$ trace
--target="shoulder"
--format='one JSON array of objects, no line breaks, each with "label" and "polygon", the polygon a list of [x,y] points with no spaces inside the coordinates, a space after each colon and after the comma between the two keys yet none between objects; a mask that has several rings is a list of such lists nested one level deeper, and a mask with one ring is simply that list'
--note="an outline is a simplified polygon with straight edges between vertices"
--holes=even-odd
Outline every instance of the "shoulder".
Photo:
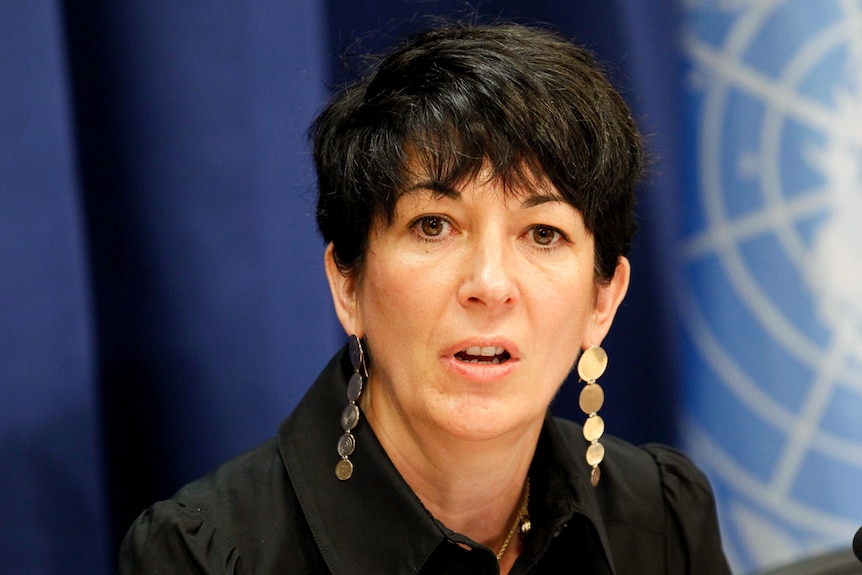
[{"label": "shoulder", "polygon": [[224,464],[209,474],[181,488],[171,499],[157,503],[140,515],[128,531],[120,549],[120,574],[127,575],[142,573],[223,573],[270,572],[267,567],[292,558],[293,564],[307,555],[305,521],[284,468],[276,443],[274,439]]},{"label": "shoulder", "polygon": [[[712,507],[713,495],[707,476],[682,452],[668,445],[652,444],[637,446],[613,436],[604,436],[600,441],[605,447],[606,453],[601,465],[602,471],[599,494],[606,490],[613,493],[617,500],[626,502],[626,510],[605,509],[612,514],[621,513],[631,515],[633,511],[655,512],[655,507],[693,499]],[[566,441],[572,457],[583,459],[586,444],[581,431],[581,426],[569,421],[557,418],[556,423]],[[647,505],[633,505],[635,499]]]},{"label": "shoulder", "polygon": [[[707,477],[686,455],[672,447],[656,444],[637,446],[611,436],[604,436],[601,441],[607,450],[601,464],[601,480],[595,492],[603,522],[609,538],[618,572],[627,574],[627,564],[632,563],[633,572],[639,572],[637,566],[646,556],[654,555],[657,562],[665,564],[661,572],[677,573],[725,574],[730,572],[722,550],[713,493]],[[558,418],[557,423],[571,450],[570,455],[582,462],[586,444],[579,425]]]},{"label": "shoulder", "polygon": [[[604,523],[624,522],[652,530],[662,528],[657,518],[657,512],[665,506],[663,487],[664,476],[652,450],[638,447],[616,437],[606,435],[600,440],[605,448],[605,455],[600,465],[601,478],[598,487],[592,491],[597,498]],[[587,444],[580,425],[564,419],[555,418],[555,422],[568,447],[568,454],[578,466],[588,469],[584,457]]]},{"label": "shoulder", "polygon": [[210,519],[228,519],[235,520],[242,509],[255,509],[264,507],[268,499],[286,495],[290,488],[275,439],[271,439],[257,447],[221,465],[205,476],[184,486],[171,499],[194,509]]}]

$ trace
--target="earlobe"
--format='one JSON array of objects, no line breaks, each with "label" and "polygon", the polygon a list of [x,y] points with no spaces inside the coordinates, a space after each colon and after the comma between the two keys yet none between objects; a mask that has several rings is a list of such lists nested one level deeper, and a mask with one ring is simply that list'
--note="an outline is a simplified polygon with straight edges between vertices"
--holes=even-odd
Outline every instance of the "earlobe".
[{"label": "earlobe", "polygon": [[627,257],[620,256],[613,277],[607,285],[598,285],[595,306],[595,320],[590,341],[584,342],[585,348],[594,345],[600,345],[609,331],[617,311],[627,292],[630,280],[631,267]]},{"label": "earlobe", "polygon": [[360,337],[364,334],[359,318],[356,294],[356,275],[346,275],[339,270],[334,258],[333,244],[331,242],[326,248],[324,256],[325,270],[337,316],[343,328],[348,335],[355,334]]}]

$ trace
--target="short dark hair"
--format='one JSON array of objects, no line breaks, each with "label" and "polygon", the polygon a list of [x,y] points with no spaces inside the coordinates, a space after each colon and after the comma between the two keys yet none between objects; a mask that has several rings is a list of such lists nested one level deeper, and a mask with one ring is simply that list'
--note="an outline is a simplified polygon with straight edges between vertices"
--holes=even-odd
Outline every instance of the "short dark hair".
[{"label": "short dark hair", "polygon": [[619,257],[628,253],[634,231],[634,190],[642,173],[643,155],[640,136],[626,103],[605,77],[591,54],[547,29],[516,24],[451,24],[417,34],[382,57],[365,76],[341,90],[317,118],[310,129],[319,189],[317,220],[324,241],[333,243],[335,260],[342,274],[361,272],[372,222],[380,216],[391,223],[397,201],[418,169],[449,190],[479,173],[486,165],[507,190],[545,180],[554,185],[568,203],[578,210],[595,241],[596,277],[602,284],[612,279]]}]

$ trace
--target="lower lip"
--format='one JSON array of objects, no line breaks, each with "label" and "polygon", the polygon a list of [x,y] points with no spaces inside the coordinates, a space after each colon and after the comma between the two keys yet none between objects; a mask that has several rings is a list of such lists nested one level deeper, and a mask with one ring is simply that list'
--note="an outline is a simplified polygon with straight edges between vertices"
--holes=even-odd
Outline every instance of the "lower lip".
[{"label": "lower lip", "polygon": [[485,363],[481,362],[471,363],[461,361],[452,356],[447,356],[442,359],[445,366],[462,378],[481,383],[493,383],[509,377],[516,368],[519,362],[515,359],[510,359],[502,363]]}]

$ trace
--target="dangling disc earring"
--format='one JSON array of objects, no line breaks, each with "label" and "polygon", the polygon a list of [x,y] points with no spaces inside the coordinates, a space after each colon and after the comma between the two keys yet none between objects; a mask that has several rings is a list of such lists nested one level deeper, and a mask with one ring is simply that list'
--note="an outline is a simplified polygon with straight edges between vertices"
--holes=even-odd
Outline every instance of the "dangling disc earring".
[{"label": "dangling disc earring", "polygon": [[341,419],[341,426],[344,432],[338,441],[337,450],[341,458],[335,469],[336,476],[341,480],[347,480],[352,476],[354,467],[348,457],[354,453],[356,442],[352,431],[358,423],[360,418],[360,411],[357,403],[368,375],[365,354],[360,339],[355,335],[351,335],[348,344],[349,355],[354,371],[347,385],[347,398],[349,402],[342,412]]},{"label": "dangling disc earring", "polygon": [[599,466],[605,455],[605,448],[599,441],[604,432],[604,421],[597,413],[602,407],[604,400],[604,392],[602,388],[596,381],[605,371],[608,363],[607,353],[600,346],[591,346],[582,353],[577,367],[580,380],[586,384],[580,393],[579,402],[580,408],[588,416],[583,427],[583,436],[589,443],[586,453],[586,461],[592,468],[590,478],[591,484],[596,487],[599,482],[601,473]]}]

